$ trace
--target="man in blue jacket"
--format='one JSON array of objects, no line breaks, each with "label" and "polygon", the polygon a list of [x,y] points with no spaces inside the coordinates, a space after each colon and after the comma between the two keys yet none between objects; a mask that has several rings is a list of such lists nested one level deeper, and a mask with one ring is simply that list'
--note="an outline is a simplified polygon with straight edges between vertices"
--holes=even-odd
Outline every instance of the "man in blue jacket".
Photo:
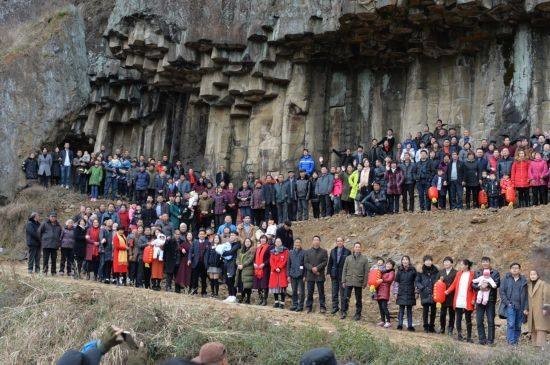
[{"label": "man in blue jacket", "polygon": [[[331,250],[327,267],[327,274],[330,275],[332,284],[332,309],[331,314],[336,314],[341,308],[344,309],[343,300],[344,302],[344,288],[342,285],[342,276],[343,268],[346,257],[350,255],[351,251],[344,246],[344,240],[341,236],[336,239],[336,246]],[[339,301],[343,301],[340,307]]]},{"label": "man in blue jacket", "polygon": [[500,291],[501,303],[506,306],[507,324],[507,328],[506,335],[508,344],[513,345],[517,345],[521,332],[521,326],[523,322],[523,316],[527,314],[528,295],[527,292],[527,279],[521,273],[521,265],[515,262],[510,265],[510,271],[501,282]]},{"label": "man in blue jacket", "polygon": [[136,175],[135,180],[135,188],[137,199],[138,204],[142,205],[146,202],[147,189],[149,185],[150,180],[150,176],[145,170],[145,166],[140,166],[139,171]]},{"label": "man in blue jacket", "polygon": [[311,175],[315,169],[315,162],[314,160],[309,153],[308,149],[303,149],[303,154],[299,161],[298,166],[298,170],[302,170],[306,171],[307,176],[311,176]]}]

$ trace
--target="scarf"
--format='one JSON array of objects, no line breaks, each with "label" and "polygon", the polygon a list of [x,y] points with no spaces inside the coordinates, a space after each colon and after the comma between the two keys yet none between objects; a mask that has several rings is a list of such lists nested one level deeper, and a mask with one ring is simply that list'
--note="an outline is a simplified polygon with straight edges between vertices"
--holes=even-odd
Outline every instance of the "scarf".
[{"label": "scarf", "polygon": [[[254,262],[258,266],[264,263],[263,261],[265,253],[269,248],[269,245],[265,244],[263,244],[259,246],[259,247],[256,251]],[[257,268],[255,269],[254,270],[254,274],[256,278],[260,279],[262,278],[264,273],[264,269],[262,268]]]}]

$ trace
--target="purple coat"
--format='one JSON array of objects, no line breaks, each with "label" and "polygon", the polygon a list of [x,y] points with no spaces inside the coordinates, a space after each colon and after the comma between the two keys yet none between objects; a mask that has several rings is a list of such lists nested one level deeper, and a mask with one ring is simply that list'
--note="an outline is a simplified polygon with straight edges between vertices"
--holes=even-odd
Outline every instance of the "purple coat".
[{"label": "purple coat", "polygon": [[396,194],[398,195],[402,193],[402,187],[404,180],[404,176],[402,171],[398,166],[395,171],[396,172],[392,172],[391,169],[386,171],[384,175],[384,179],[385,179],[387,183],[386,188],[386,194]]},{"label": "purple coat", "polygon": [[214,201],[214,214],[219,215],[226,213],[224,212],[226,208],[226,200],[227,202],[226,196],[222,193],[220,194],[216,194],[212,197]]},{"label": "purple coat", "polygon": [[251,204],[251,208],[254,209],[264,209],[265,207],[265,203],[263,195],[263,190],[260,186],[260,188],[256,188],[253,190]]},{"label": "purple coat", "polygon": [[[242,189],[242,188],[238,191],[237,195],[237,199],[239,207],[249,207],[251,203],[252,191],[252,190],[248,188],[246,189]],[[242,200],[242,199],[246,199],[247,200]]]}]

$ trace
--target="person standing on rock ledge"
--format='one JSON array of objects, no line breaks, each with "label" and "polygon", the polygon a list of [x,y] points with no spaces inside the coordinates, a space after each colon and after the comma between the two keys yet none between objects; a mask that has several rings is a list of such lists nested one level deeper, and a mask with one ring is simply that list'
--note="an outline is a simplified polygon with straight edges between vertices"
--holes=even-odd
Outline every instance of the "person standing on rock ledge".
[{"label": "person standing on rock ledge", "polygon": [[60,153],[61,177],[61,184],[65,189],[69,189],[71,182],[71,170],[72,162],[74,157],[74,153],[68,148],[70,147],[69,143],[65,143],[64,148]]}]

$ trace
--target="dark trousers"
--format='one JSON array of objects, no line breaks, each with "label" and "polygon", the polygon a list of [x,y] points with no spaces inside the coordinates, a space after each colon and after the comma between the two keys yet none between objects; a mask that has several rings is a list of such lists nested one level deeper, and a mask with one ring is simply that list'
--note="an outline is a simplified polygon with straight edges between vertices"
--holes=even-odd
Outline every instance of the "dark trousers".
[{"label": "dark trousers", "polygon": [[288,202],[287,203],[288,215],[288,219],[291,221],[296,221],[297,207],[297,200],[294,200],[292,199]]},{"label": "dark trousers", "polygon": [[391,320],[391,319],[388,307],[388,300],[378,300],[378,305],[382,322],[388,322],[388,324]]},{"label": "dark trousers", "polygon": [[[441,309],[440,318],[440,326],[442,334],[445,330],[447,328],[447,330],[452,330],[454,329],[455,321],[455,311],[451,304],[451,306],[442,305]],[[449,317],[448,328],[447,326],[446,328],[447,323],[446,318],[447,320],[447,312]]]},{"label": "dark trousers", "polygon": [[217,214],[214,216],[215,226],[217,230],[221,225],[225,223],[224,222],[225,214]]},{"label": "dark trousers", "polygon": [[74,252],[72,248],[63,248],[62,246],[61,250],[61,254],[60,267],[59,272],[63,273],[64,271],[65,273],[65,266],[67,275],[71,275],[74,258]]},{"label": "dark trousers", "polygon": [[33,247],[28,247],[28,269],[29,273],[33,272],[38,273],[40,270],[40,247],[32,246]]},{"label": "dark trousers", "polygon": [[409,328],[413,327],[412,309],[412,305],[399,305],[398,320],[398,325],[401,326],[403,325],[404,315],[406,309],[407,319],[407,324]]},{"label": "dark trousers", "polygon": [[467,335],[467,339],[471,339],[472,333],[472,311],[469,311],[462,308],[456,308],[456,326],[457,332],[459,336],[462,336],[462,319],[464,314],[466,325]]},{"label": "dark trousers", "polygon": [[314,219],[315,218],[319,218],[320,216],[320,203],[317,201],[312,201],[311,203],[312,207],[312,211]]},{"label": "dark trousers", "polygon": [[[484,342],[493,343],[495,335],[495,302],[489,301],[486,305],[480,304],[476,304],[476,321],[477,325],[478,337],[479,341],[483,343]],[[486,333],[484,320],[487,316],[487,335]]]},{"label": "dark trousers", "polygon": [[275,221],[277,218],[277,208],[275,204],[267,204],[264,213],[264,219],[266,222],[271,218],[273,218]]},{"label": "dark trousers", "polygon": [[544,205],[548,204],[548,187],[543,185],[544,186],[533,186],[532,188],[533,202],[534,205],[538,205],[540,204]]},{"label": "dark trousers", "polygon": [[530,204],[529,193],[529,189],[528,187],[524,188],[519,188],[520,187],[516,188],[516,192],[517,191],[519,207],[528,207]]},{"label": "dark trousers", "polygon": [[128,274],[128,279],[133,282],[135,282],[137,274],[137,267],[139,263],[135,261],[129,261]]},{"label": "dark trousers", "polygon": [[109,280],[111,279],[112,269],[112,260],[106,260],[104,261],[103,272],[103,280]]},{"label": "dark trousers", "polygon": [[344,288],[341,284],[341,280],[337,278],[331,278],[332,288],[332,309],[335,310],[339,310],[341,306],[343,309],[344,305],[343,306],[344,299]]},{"label": "dark trousers", "polygon": [[463,193],[463,188],[459,181],[455,180],[449,182],[449,197],[450,209],[462,209],[463,205],[462,199]]},{"label": "dark trousers", "polygon": [[39,175],[39,180],[41,185],[46,188],[48,187],[49,179],[50,181],[50,176],[45,175],[47,174],[41,174],[43,175]]},{"label": "dark trousers", "polygon": [[383,215],[385,212],[385,207],[381,204],[376,205],[370,202],[365,202],[364,205],[365,214],[369,216],[378,215]]},{"label": "dark trousers", "polygon": [[305,293],[304,291],[305,287],[303,277],[298,277],[300,278],[291,278],[292,292],[292,308],[298,309],[302,310],[304,306]]},{"label": "dark trousers", "polygon": [[332,216],[332,211],[330,195],[326,194],[328,195],[319,195],[320,211],[320,215],[321,217]]},{"label": "dark trousers", "polygon": [[422,211],[426,210],[430,210],[431,204],[427,196],[427,192],[429,187],[429,183],[425,180],[421,180],[417,182],[417,189],[419,197],[419,202],[420,210]]},{"label": "dark trousers", "polygon": [[356,315],[360,316],[362,312],[362,287],[346,286],[344,293],[344,298],[342,306],[342,313],[347,313],[347,312],[349,308],[349,302],[353,291],[355,292],[356,308]]},{"label": "dark trousers", "polygon": [[499,205],[499,201],[500,197],[498,196],[491,196],[493,197],[489,197],[489,207],[491,208],[498,209],[500,204]]},{"label": "dark trousers", "polygon": [[143,264],[143,286],[148,289],[151,287],[151,268],[149,267],[145,267]]},{"label": "dark trousers", "polygon": [[283,203],[277,203],[277,216],[273,218],[275,219],[277,224],[281,224],[285,222],[288,218],[287,212],[288,213],[287,207],[287,203],[285,202],[281,202]]},{"label": "dark trousers", "polygon": [[57,249],[53,248],[43,248],[43,273],[47,273],[48,269],[48,265],[51,261],[51,273],[56,275]]},{"label": "dark trousers", "polygon": [[192,269],[191,278],[191,289],[192,293],[197,294],[198,290],[199,278],[201,282],[201,294],[207,294],[207,286],[206,282],[207,276],[206,269],[204,263],[199,262],[196,268]]},{"label": "dark trousers", "polygon": [[435,331],[436,308],[436,303],[432,304],[422,304],[423,310],[423,326],[424,330],[428,330],[432,332]]},{"label": "dark trousers", "polygon": [[86,265],[85,268],[87,275],[88,278],[90,278],[90,274],[93,273],[94,273],[94,280],[96,280],[98,279],[99,259],[97,258],[93,260],[86,260],[85,265]]},{"label": "dark trousers", "polygon": [[77,257],[76,256],[75,261],[76,264],[74,268],[75,272],[75,276],[79,279],[82,272],[84,260],[82,257]]},{"label": "dark trousers", "polygon": [[465,202],[466,204],[467,209],[471,208],[469,207],[476,208],[479,206],[478,203],[478,194],[480,190],[480,186],[466,186]]},{"label": "dark trousers", "polygon": [[324,286],[325,282],[323,281],[307,281],[307,291],[306,308],[311,309],[313,304],[313,298],[315,287],[316,284],[319,295],[319,304],[321,309],[326,309],[325,299],[325,295]]},{"label": "dark trousers", "polygon": [[402,193],[403,198],[402,202],[404,211],[408,211],[413,212],[414,210],[414,189],[415,185],[414,182],[412,183],[403,185],[403,195]]},{"label": "dark trousers", "polygon": [[253,215],[253,220],[255,226],[260,227],[262,221],[263,221],[265,214],[265,209],[252,209]]},{"label": "dark trousers", "polygon": [[355,210],[355,207],[354,200],[342,200],[342,209],[348,214],[354,214]]},{"label": "dark trousers", "polygon": [[147,196],[147,190],[136,190],[136,197],[137,203],[141,205],[145,204]]},{"label": "dark trousers", "polygon": [[305,198],[300,198],[298,199],[297,216],[297,220],[301,221],[302,220],[308,220],[308,200]]},{"label": "dark trousers", "polygon": [[225,280],[227,285],[228,291],[228,295],[231,296],[236,296],[237,292],[237,290],[235,286],[235,276],[231,276],[233,277],[226,277]]},{"label": "dark trousers", "polygon": [[228,208],[226,214],[226,215],[230,215],[234,224],[237,222],[237,218],[238,208],[236,207],[232,208]]},{"label": "dark trousers", "polygon": [[388,194],[387,197],[389,207],[388,208],[388,212],[391,213],[399,213],[399,201],[400,195],[398,194]]}]

